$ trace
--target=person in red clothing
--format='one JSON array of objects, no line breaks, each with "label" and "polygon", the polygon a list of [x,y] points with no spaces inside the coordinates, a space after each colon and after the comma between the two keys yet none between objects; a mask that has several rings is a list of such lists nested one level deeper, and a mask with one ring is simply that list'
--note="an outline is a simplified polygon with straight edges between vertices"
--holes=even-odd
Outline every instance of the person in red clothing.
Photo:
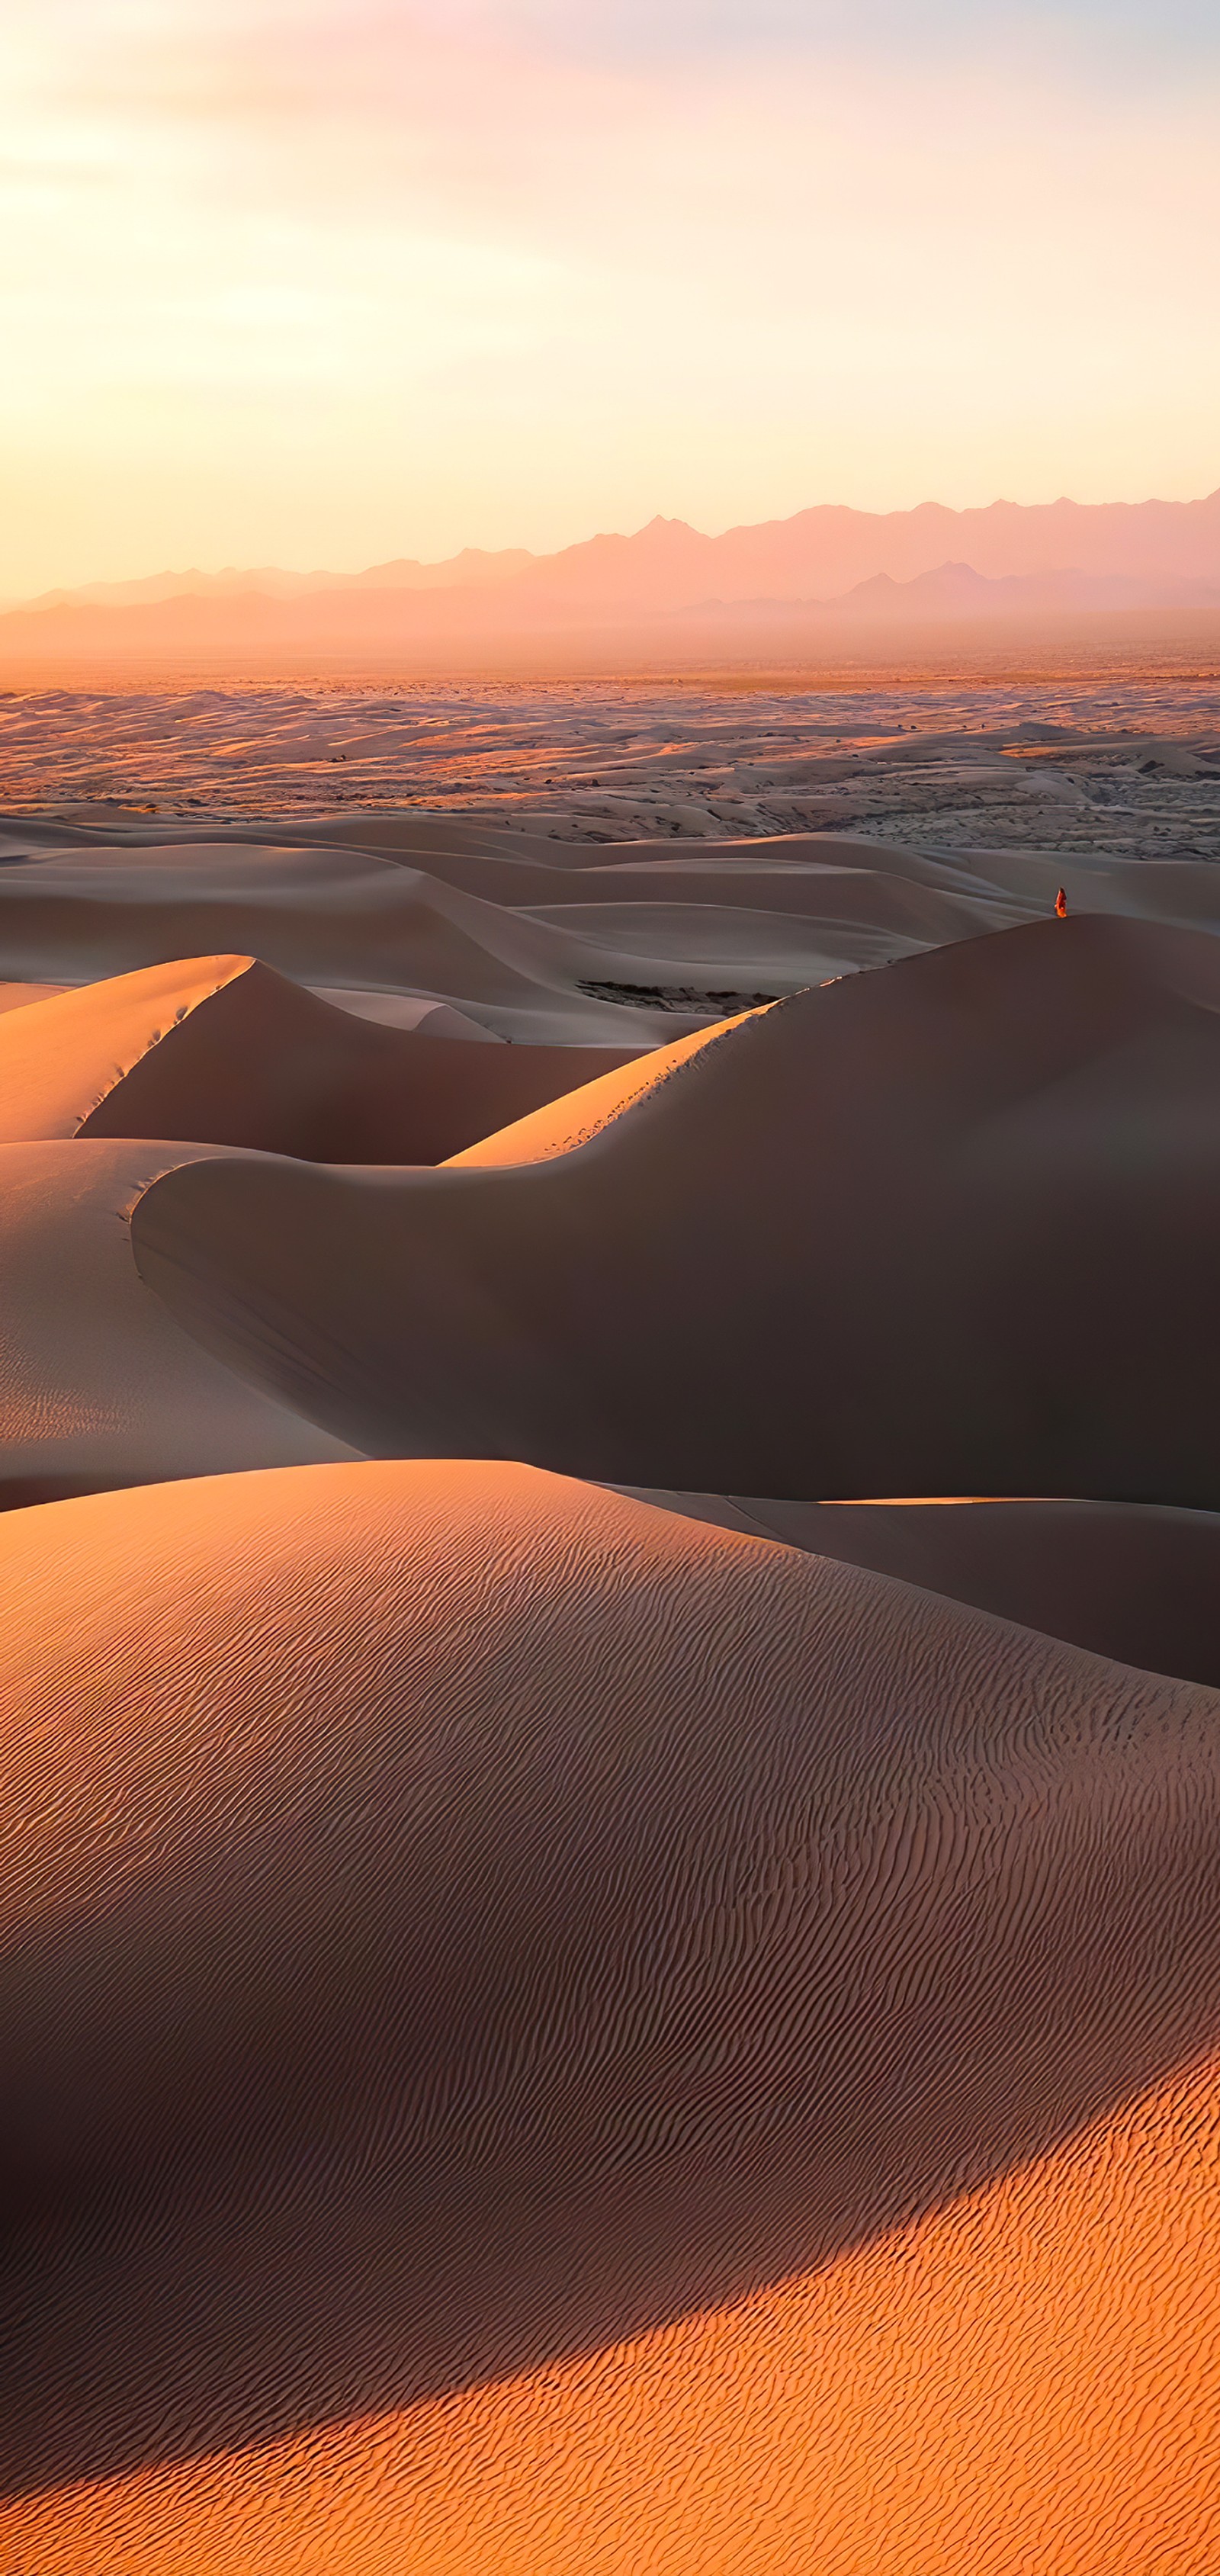
[{"label": "person in red clothing", "polygon": [[1055,904],[1055,911],[1058,919],[1066,919],[1068,910],[1066,894],[1065,889],[1061,886],[1057,893]]}]

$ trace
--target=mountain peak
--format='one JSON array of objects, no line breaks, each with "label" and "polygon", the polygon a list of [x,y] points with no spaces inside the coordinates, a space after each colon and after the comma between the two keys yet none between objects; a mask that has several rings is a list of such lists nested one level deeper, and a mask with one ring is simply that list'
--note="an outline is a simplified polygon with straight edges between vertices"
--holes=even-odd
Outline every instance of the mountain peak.
[{"label": "mountain peak", "polygon": [[367,639],[381,656],[407,646],[426,653],[428,637],[630,624],[718,600],[726,605],[837,603],[864,589],[880,610],[896,588],[933,614],[966,617],[1002,608],[1012,614],[1112,606],[1208,608],[1220,580],[1220,490],[1198,502],[1025,505],[1001,501],[957,511],[937,502],[883,514],[818,504],[787,519],[733,527],[713,537],[661,512],[633,533],[605,532],[544,557],[518,549],[467,548],[439,564],[398,557],[357,573],[194,570],[52,593],[0,615],[6,654],[98,650],[184,651],[206,633],[216,650],[239,650],[241,634],[291,634],[316,650],[313,638]]}]

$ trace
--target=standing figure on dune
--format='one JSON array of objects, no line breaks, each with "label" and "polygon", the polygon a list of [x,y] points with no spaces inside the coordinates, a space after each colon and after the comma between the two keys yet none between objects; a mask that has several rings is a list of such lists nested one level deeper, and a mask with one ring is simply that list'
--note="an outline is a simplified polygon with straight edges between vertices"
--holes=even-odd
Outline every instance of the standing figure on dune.
[{"label": "standing figure on dune", "polygon": [[1068,909],[1065,889],[1061,886],[1058,890],[1055,902],[1055,913],[1060,920],[1067,918]]}]

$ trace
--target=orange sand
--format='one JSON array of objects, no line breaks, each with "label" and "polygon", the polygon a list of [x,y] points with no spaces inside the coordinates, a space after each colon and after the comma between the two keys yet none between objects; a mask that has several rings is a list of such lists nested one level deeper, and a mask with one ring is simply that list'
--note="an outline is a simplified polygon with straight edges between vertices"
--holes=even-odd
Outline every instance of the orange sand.
[{"label": "orange sand", "polygon": [[[1220,2566],[1220,1490],[1216,1472],[1220,1003],[1214,871],[1020,853],[981,866],[829,839],[606,864],[462,823],[359,815],[307,842],[130,843],[10,849],[0,876],[0,967],[81,988],[0,987],[0,2576],[1184,2576]],[[890,955],[905,962],[745,1012],[750,998]]]},{"label": "orange sand", "polygon": [[434,1164],[489,1130],[569,1089],[585,1072],[602,1078],[635,1059],[617,1051],[482,1046],[386,1027],[332,1006],[249,957],[218,955],[140,969],[0,1015],[0,1140],[128,1136],[248,1145],[335,1162]]},{"label": "orange sand", "polygon": [[1219,1697],[1096,1659],[892,1582],[519,1468],[390,1462],[223,1478],[10,1513],[0,1527],[6,1597],[0,1942],[8,2079],[0,2121],[9,2214],[0,2563],[15,2576],[211,2576],[663,2568],[959,2576],[1205,2569],[1220,2539],[1220,2072]]},{"label": "orange sand", "polygon": [[551,1102],[445,1159],[454,1167],[497,1167],[552,1160],[585,1144],[668,1078],[672,1071],[751,1013],[701,1029],[568,1090]]},{"label": "orange sand", "polygon": [[277,2445],[35,2497],[0,2509],[0,2547],[14,2576],[368,2576],[572,2576],[630,2576],[652,2568],[681,2576],[1148,2576],[1203,2576],[1220,2558],[1220,2060],[1210,2060],[1011,2179],[813,2275],[789,2281],[732,2310],[700,2313],[650,2337],[427,2406],[322,2428]]}]

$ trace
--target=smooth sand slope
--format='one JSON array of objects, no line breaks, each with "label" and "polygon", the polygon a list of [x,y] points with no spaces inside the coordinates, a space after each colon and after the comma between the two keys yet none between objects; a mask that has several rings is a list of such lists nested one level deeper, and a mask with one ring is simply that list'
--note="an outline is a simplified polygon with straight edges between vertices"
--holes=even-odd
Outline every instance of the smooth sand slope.
[{"label": "smooth sand slope", "polygon": [[3,1524],[3,2151],[8,2209],[2,2563],[48,2576],[321,2571],[734,2569],[1130,2576],[1211,2564],[1218,2550],[1220,1946],[1220,1698],[1115,1666],[886,1580],[516,1467],[391,1462],[180,1484],[9,1515]]},{"label": "smooth sand slope", "polygon": [[2,983],[0,987],[0,1015],[5,1015],[11,1011],[26,1007],[31,1003],[56,996],[65,990],[65,986],[59,983]]},{"label": "smooth sand slope", "polygon": [[1063,1495],[1213,1508],[1220,1499],[1214,1432],[1220,1387],[1214,1320],[1220,1283],[1220,1135],[1213,1110],[1220,1071],[1220,949],[1208,936],[1110,920],[1069,918],[963,944],[797,998],[730,1027],[614,1115],[579,1149],[511,1168],[357,1177],[237,1157],[183,1168],[150,1187],[132,1216],[137,1266],[182,1323],[230,1365],[357,1447],[384,1454],[510,1456],[613,1482],[776,1496]]},{"label": "smooth sand slope", "polygon": [[[0,1141],[6,1143],[71,1137],[79,1134],[94,1114],[105,1114],[111,1096],[143,1058],[250,961],[218,956],[186,959],[111,980],[47,994],[33,986],[25,1009],[11,1008],[0,1017]],[[142,1132],[166,1136],[177,1131],[159,1124]]]},{"label": "smooth sand slope", "polygon": [[613,1051],[475,1045],[377,1025],[339,1010],[249,957],[218,956],[178,962],[90,985],[0,1017],[0,1138],[144,1136],[244,1145],[331,1162],[425,1164],[438,1162],[502,1122],[553,1098],[586,1071],[603,1076],[634,1060]]},{"label": "smooth sand slope", "polygon": [[1072,1500],[836,1504],[637,1489],[638,1498],[685,1515],[904,1580],[1128,1664],[1220,1686],[1220,1514]]},{"label": "smooth sand slope", "polygon": [[[831,959],[826,972],[850,971],[1046,915],[1062,883],[1075,910],[1220,932],[1220,876],[1197,858],[1164,852],[1135,861],[1105,850],[1060,847],[1064,804],[1044,800],[1039,834],[1036,814],[993,841],[980,811],[973,836],[962,848],[940,843],[935,812],[924,816],[926,847],[909,838],[891,844],[862,827],[850,830],[769,828],[764,837],[688,839],[700,819],[695,807],[675,838],[617,839],[612,847],[485,829],[481,840],[423,818],[376,818],[310,827],[320,848],[367,847],[418,867],[446,886],[596,935],[597,914],[619,913],[619,929],[643,944],[653,912],[678,906],[695,918],[709,909],[771,916],[771,942],[783,956],[786,917],[800,916],[787,938]],[[934,749],[964,759],[966,814],[953,817],[960,833],[969,813],[978,740],[968,734]],[[1033,763],[1007,763],[1014,794]],[[1172,756],[1173,745],[1134,745],[1130,751]],[[1052,771],[1047,784],[1069,789]]]},{"label": "smooth sand slope", "polygon": [[618,1120],[626,1110],[665,1083],[679,1067],[752,1014],[741,1014],[695,1031],[625,1062],[621,1067],[583,1082],[446,1159],[453,1168],[489,1168],[553,1160],[586,1143]]},{"label": "smooth sand slope", "polygon": [[[117,814],[102,833],[10,818],[2,838],[0,1079],[0,2576],[989,2576],[1199,2576],[1220,2562],[1220,1692],[1220,1358],[1220,876],[1206,867],[791,836],[692,848],[725,782],[709,716],[699,803],[615,821],[616,852],[430,816],[365,814],[348,778],[336,823],[200,828]],[[1084,800],[1122,785],[1068,774],[1036,726],[1011,757],[963,732],[936,778],[916,737],[828,762],[861,813],[908,759],[973,837],[982,795]],[[471,706],[440,761],[495,761]],[[788,741],[759,699],[760,795]],[[552,787],[550,740],[518,706],[523,752]],[[276,758],[329,759],[322,720]],[[654,709],[655,764],[691,761]],[[1214,794],[1192,750],[1178,805]]]},{"label": "smooth sand slope", "polygon": [[[929,851],[846,834],[785,832],[763,839],[574,845],[488,825],[476,830],[429,815],[382,817],[374,813],[300,826],[302,838],[253,826],[180,829],[116,819],[113,840],[81,828],[72,847],[55,848],[51,823],[26,827],[27,855],[0,866],[0,976],[72,983],[215,953],[251,954],[299,984],[366,998],[382,1011],[397,996],[454,1009],[490,1034],[522,1043],[643,1047],[821,981],[1046,916],[1063,882],[1073,910],[1220,930],[1220,872],[1187,859],[1132,861],[1040,850]],[[1018,784],[1025,763],[1007,762]]]},{"label": "smooth sand slope", "polygon": [[[728,912],[728,932],[717,936],[715,915],[696,903],[651,936],[649,907],[628,907],[619,939],[599,916],[585,936],[578,904],[564,922],[546,920],[507,899],[485,900],[392,859],[344,848],[256,848],[236,840],[209,845],[87,849],[10,864],[0,871],[0,968],[8,979],[77,981],[214,952],[248,953],[300,984],[418,994],[467,1010],[497,1034],[532,1043],[642,1045],[677,1033],[662,996],[671,984],[692,989],[694,1018],[720,1017],[740,989],[752,1001],[761,975],[767,992],[792,990],[836,967],[839,948],[815,921],[763,915],[752,936],[736,936],[740,915]],[[714,1005],[705,999],[712,989],[728,998]]]},{"label": "smooth sand slope", "polygon": [[189,1147],[100,1141],[0,1145],[0,1508],[133,1483],[352,1456],[352,1446],[308,1422],[214,1361],[146,1289],[134,1268],[127,1220],[132,1203],[149,1182]]},{"label": "smooth sand slope", "polygon": [[10,978],[78,980],[214,952],[249,953],[300,983],[411,992],[487,1012],[501,1034],[578,1043],[607,1026],[631,1045],[634,1025],[579,986],[605,972],[604,952],[495,904],[484,903],[388,859],[350,850],[253,848],[235,840],[197,847],[93,848],[6,867],[0,874],[0,965]]}]

